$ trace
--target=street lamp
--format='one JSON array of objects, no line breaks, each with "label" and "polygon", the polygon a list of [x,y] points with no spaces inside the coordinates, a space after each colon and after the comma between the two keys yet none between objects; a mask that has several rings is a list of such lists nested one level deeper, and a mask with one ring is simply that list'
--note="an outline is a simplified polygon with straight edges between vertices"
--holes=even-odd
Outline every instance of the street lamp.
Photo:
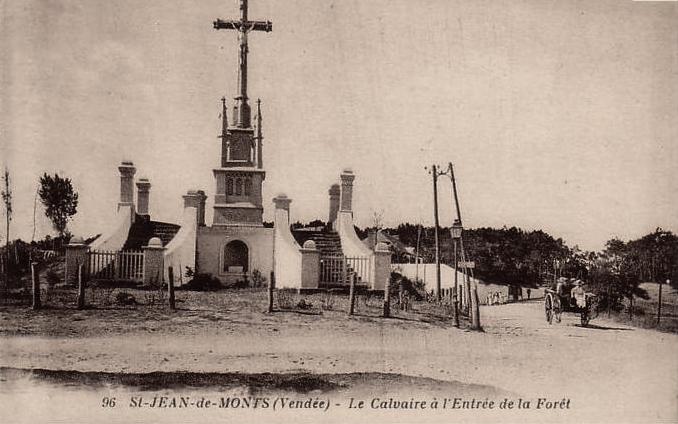
[{"label": "street lamp", "polygon": [[453,297],[454,319],[454,323],[455,327],[459,327],[459,313],[458,290],[458,261],[457,248],[458,242],[461,238],[463,229],[460,219],[455,219],[450,231],[453,242],[454,250],[454,290]]},{"label": "street lamp", "polygon": [[454,240],[459,240],[461,237],[463,230],[462,223],[458,220],[460,219],[455,219],[450,231],[451,231],[451,235]]}]

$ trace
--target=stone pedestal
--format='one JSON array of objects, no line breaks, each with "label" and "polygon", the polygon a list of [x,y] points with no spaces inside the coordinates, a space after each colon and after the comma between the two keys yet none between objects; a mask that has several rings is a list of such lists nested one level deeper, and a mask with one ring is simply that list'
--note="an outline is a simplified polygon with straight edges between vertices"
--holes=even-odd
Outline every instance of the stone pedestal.
[{"label": "stone pedestal", "polygon": [[131,161],[123,161],[119,167],[120,177],[120,197],[119,204],[133,204],[133,196],[134,184],[133,180],[136,172],[136,169]]},{"label": "stone pedestal", "polygon": [[387,245],[383,243],[377,243],[374,254],[374,263],[372,285],[372,290],[384,290],[385,287],[390,278],[391,272],[391,253]]},{"label": "stone pedestal", "polygon": [[320,276],[320,252],[316,247],[314,240],[307,240],[300,250],[301,254],[301,289],[313,289],[318,288]]},{"label": "stone pedestal", "polygon": [[149,209],[149,199],[151,183],[146,178],[142,178],[136,183],[137,189],[137,214],[144,216],[150,216]]},{"label": "stone pedestal", "polygon": [[184,202],[184,208],[192,207],[196,208],[196,216],[197,226],[205,226],[205,205],[207,197],[203,190],[189,190],[186,195],[182,195]]},{"label": "stone pedestal", "polygon": [[64,274],[65,282],[71,284],[76,284],[78,281],[78,266],[83,264],[83,273],[88,273],[89,257],[89,246],[85,244],[82,238],[78,237],[74,237],[66,247],[65,272]]},{"label": "stone pedestal", "polygon": [[329,196],[329,214],[328,223],[330,225],[336,221],[340,203],[340,196],[341,190],[339,184],[333,184],[330,188],[328,192]]},{"label": "stone pedestal", "polygon": [[340,206],[340,211],[352,211],[352,195],[353,183],[355,176],[351,169],[346,169],[340,174],[341,183]]},{"label": "stone pedestal", "polygon": [[142,247],[144,259],[143,285],[158,285],[162,284],[164,273],[164,255],[165,247],[162,246],[162,242],[158,237],[154,237],[149,240],[148,245]]}]

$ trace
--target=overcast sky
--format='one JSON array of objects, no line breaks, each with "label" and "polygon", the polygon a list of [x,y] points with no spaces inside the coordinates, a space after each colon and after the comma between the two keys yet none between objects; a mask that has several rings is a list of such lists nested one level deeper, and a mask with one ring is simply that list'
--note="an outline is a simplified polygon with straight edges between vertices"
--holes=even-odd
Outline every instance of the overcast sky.
[{"label": "overcast sky", "polygon": [[[678,2],[589,1],[311,0],[292,1],[250,0],[250,19],[273,20],[273,32],[250,35],[250,97],[262,99],[264,121],[265,219],[272,220],[271,198],[282,191],[292,198],[292,220],[327,219],[328,189],[345,166],[356,172],[354,208],[358,225],[370,225],[372,214],[383,211],[385,224],[433,222],[431,180],[423,166],[454,162],[465,226],[541,228],[585,249],[599,249],[609,237],[636,238],[658,227],[678,230],[678,115]],[[13,177],[15,206],[12,235],[31,240],[36,185],[41,172],[57,172],[71,178],[80,194],[80,206],[70,229],[76,234],[92,235],[112,226],[119,190],[118,163],[123,159],[133,160],[138,174],[151,180],[151,212],[154,219],[177,222],[181,216],[182,194],[193,187],[207,191],[210,223],[215,186],[212,169],[219,165],[220,98],[236,95],[237,34],[212,29],[213,19],[238,17],[237,0],[103,0],[99,1],[11,0],[1,2],[0,155]],[[452,212],[449,180],[440,180],[441,225],[451,225]],[[37,237],[52,231],[39,207]]]}]

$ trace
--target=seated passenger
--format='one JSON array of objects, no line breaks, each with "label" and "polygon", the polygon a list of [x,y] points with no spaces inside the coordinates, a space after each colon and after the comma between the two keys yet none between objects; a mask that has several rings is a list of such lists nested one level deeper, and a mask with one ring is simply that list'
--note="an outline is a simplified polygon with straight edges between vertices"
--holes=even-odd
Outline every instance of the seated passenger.
[{"label": "seated passenger", "polygon": [[586,300],[585,291],[582,285],[582,280],[576,280],[574,289],[573,287],[570,294],[576,303],[576,306],[582,308],[586,306]]}]

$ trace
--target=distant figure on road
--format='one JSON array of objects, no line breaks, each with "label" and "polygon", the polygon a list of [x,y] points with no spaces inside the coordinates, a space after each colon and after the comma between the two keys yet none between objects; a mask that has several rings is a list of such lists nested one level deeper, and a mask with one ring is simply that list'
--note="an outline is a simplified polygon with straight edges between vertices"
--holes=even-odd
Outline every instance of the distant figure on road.
[{"label": "distant figure on road", "polygon": [[528,302],[530,299],[531,293],[531,289],[529,288],[526,289],[527,296]]}]

